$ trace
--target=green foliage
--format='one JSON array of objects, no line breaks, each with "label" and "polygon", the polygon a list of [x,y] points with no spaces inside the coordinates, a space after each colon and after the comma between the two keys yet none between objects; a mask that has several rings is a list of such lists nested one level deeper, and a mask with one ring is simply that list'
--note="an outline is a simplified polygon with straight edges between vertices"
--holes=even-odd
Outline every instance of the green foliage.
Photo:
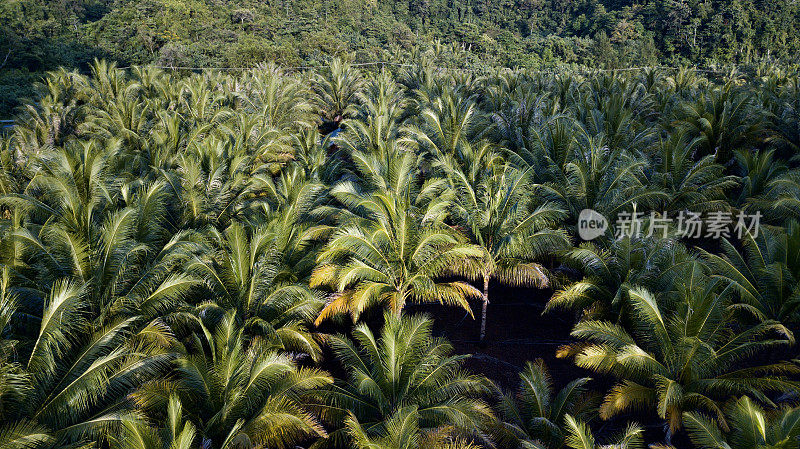
[{"label": "green foliage", "polygon": [[591,430],[585,423],[577,420],[570,415],[566,415],[565,418],[568,434],[566,438],[566,446],[573,449],[601,449],[610,448],[633,449],[640,449],[644,447],[644,443],[642,437],[643,429],[637,425],[631,423],[617,438],[617,442],[607,445],[598,445]]},{"label": "green foliage", "polygon": [[494,415],[483,398],[491,391],[491,384],[481,377],[468,374],[461,366],[468,356],[452,355],[452,346],[446,340],[432,336],[432,320],[425,315],[399,317],[387,312],[381,334],[375,335],[364,323],[354,327],[352,339],[340,335],[332,338],[331,343],[337,359],[347,372],[347,378],[320,392],[319,414],[339,430],[330,434],[328,443],[340,445],[346,436],[352,439],[358,447],[369,447],[370,441],[382,440],[378,447],[404,448],[413,446],[423,438],[438,440],[446,436],[446,432],[458,435],[486,438],[486,427]]},{"label": "green foliage", "polygon": [[769,319],[786,322],[797,318],[795,311],[800,305],[800,258],[800,231],[796,223],[791,222],[786,232],[764,230],[756,236],[749,234],[744,236],[741,251],[737,250],[729,240],[723,240],[723,253],[719,255],[706,252],[705,255],[716,276],[736,289],[746,310],[752,312],[762,320]]},{"label": "green foliage", "polygon": [[714,422],[707,419],[701,415],[687,412],[684,417],[689,433],[692,442],[702,449],[719,448],[741,449],[748,448],[758,449],[779,448],[791,449],[799,447],[798,435],[800,435],[800,411],[796,408],[785,408],[778,411],[768,412],[749,398],[745,396],[728,405],[726,409],[726,414],[732,426],[731,432],[725,436],[719,431]]},{"label": "green foliage", "polygon": [[711,414],[724,429],[729,427],[719,404],[726,396],[748,394],[768,404],[772,402],[765,393],[789,391],[798,388],[791,376],[798,372],[798,367],[787,362],[747,367],[736,365],[756,353],[789,344],[789,337],[782,338],[770,337],[772,333],[787,333],[779,323],[766,321],[735,333],[726,325],[731,318],[725,303],[725,295],[714,291],[714,284],[691,278],[690,283],[683,286],[686,297],[671,314],[655,296],[643,289],[632,289],[628,293],[635,320],[630,332],[621,326],[609,322],[589,320],[577,324],[571,335],[587,342],[562,348],[562,355],[574,354],[576,365],[601,373],[609,373],[619,378],[619,382],[608,392],[600,409],[600,416],[606,418],[631,410],[653,410],[668,424],[672,433],[681,428],[683,411],[702,411]]},{"label": "green foliage", "polygon": [[427,51],[442,65],[450,68],[535,67],[575,64],[607,68],[673,63],[749,63],[761,60],[793,62],[800,47],[798,5],[793,0],[677,1],[651,0],[644,1],[594,0],[565,1],[517,0],[468,1],[430,0],[385,1],[381,0],[246,2],[231,3],[196,0],[80,0],[50,4],[32,0],[12,0],[0,7],[0,114],[6,115],[25,97],[34,96],[28,85],[45,71],[61,66],[85,69],[93,57],[107,58],[125,65],[154,63],[172,67],[250,67],[270,61],[293,66],[307,65],[320,66],[329,58],[349,55],[356,63],[383,60],[406,62]]},{"label": "green foliage", "polygon": [[201,437],[209,439],[218,447],[230,446],[235,439],[250,441],[254,444],[282,448],[292,447],[294,442],[310,436],[326,436],[325,430],[304,406],[304,395],[331,382],[331,378],[321,370],[299,367],[289,356],[276,353],[267,340],[259,338],[247,340],[235,314],[227,313],[210,329],[201,322],[201,331],[175,365],[177,382],[156,382],[145,385],[134,395],[133,400],[139,408],[151,412],[166,403],[169,409],[175,394],[187,408],[187,419],[195,424]]},{"label": "green foliage", "polygon": [[[501,44],[511,59],[523,47],[514,32],[482,33],[489,19],[511,26],[490,4],[451,5],[450,12],[465,24],[452,31],[470,42],[467,51],[435,40],[424,53],[415,48],[412,28],[390,28],[381,5],[344,2],[318,12],[341,9],[374,25],[351,41],[368,55],[388,29],[413,58],[408,66],[358,67],[347,54],[319,72],[288,71],[269,63],[241,73],[166,71],[150,65],[121,70],[113,63],[94,61],[87,75],[62,69],[47,74],[0,140],[0,446],[23,449],[102,447],[250,449],[256,447],[464,448],[488,447],[558,448],[631,447],[692,439],[701,447],[794,447],[799,370],[790,353],[798,320],[798,209],[797,71],[763,65],[721,76],[684,68],[616,72],[488,70],[484,74],[440,69]],[[516,394],[503,395],[488,378],[467,371],[468,356],[455,352],[429,317],[406,315],[410,303],[443,304],[470,310],[482,299],[486,312],[490,280],[511,285],[554,289],[547,308],[574,311],[573,340],[561,350],[583,368],[617,380],[597,410],[597,386],[586,378],[551,378],[540,362],[525,365]],[[291,3],[220,5],[216,10],[197,2],[150,4],[141,15],[170,27],[171,58],[184,46],[198,59],[200,40],[166,19],[180,15],[195,30],[214,30],[212,16],[250,33],[282,33],[280,27],[265,29],[261,8],[272,8],[274,21],[289,13],[304,31],[291,39],[325,41],[313,31],[312,11]],[[685,211],[762,214],[760,232],[738,236],[732,225],[725,239],[681,237],[674,225],[656,233],[651,211],[674,217]],[[632,16],[600,40],[606,52],[645,30],[631,18],[651,7],[616,2],[572,22],[539,14],[530,29],[601,34],[611,11],[627,10]],[[585,207],[602,212],[613,227],[624,214],[643,212],[642,235],[618,238],[610,231],[590,242],[580,242],[575,221]],[[415,2],[392,9],[434,38],[444,7],[434,2]],[[244,61],[275,50],[239,40],[229,46]],[[95,10],[90,28],[134,4]],[[555,318],[526,315],[514,319],[532,327]],[[592,3],[553,2],[566,15]],[[677,53],[689,42],[657,38],[652,45],[671,45]],[[531,1],[519,10],[541,12],[543,5]],[[0,11],[31,7],[14,1]],[[629,423],[633,412],[649,431]],[[332,19],[350,34],[346,17]],[[372,330],[383,313],[383,329]],[[600,427],[596,418],[615,420]]]},{"label": "green foliage", "polygon": [[535,363],[528,362],[520,375],[520,383],[516,394],[503,396],[498,406],[503,422],[503,431],[508,433],[500,438],[517,443],[519,447],[529,449],[541,447],[548,448],[559,448],[563,446],[570,431],[568,417],[588,418],[592,414],[594,405],[588,391],[589,378],[580,378],[572,381],[559,391],[554,391],[552,379],[542,361],[538,359]]}]

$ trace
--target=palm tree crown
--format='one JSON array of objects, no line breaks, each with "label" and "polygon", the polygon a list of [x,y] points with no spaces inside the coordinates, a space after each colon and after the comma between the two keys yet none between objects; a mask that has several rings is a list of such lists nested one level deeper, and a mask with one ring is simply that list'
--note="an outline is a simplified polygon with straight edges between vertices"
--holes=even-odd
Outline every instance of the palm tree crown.
[{"label": "palm tree crown", "polygon": [[[343,336],[332,337],[331,342],[335,355],[347,372],[346,378],[321,392],[320,411],[322,416],[336,426],[345,425],[358,441],[366,441],[386,435],[390,438],[399,438],[399,434],[408,431],[414,440],[419,437],[416,429],[420,429],[427,434],[446,433],[451,427],[456,435],[485,437],[486,426],[494,415],[482,398],[491,391],[491,385],[483,378],[466,373],[461,366],[466,356],[452,354],[452,347],[447,341],[432,336],[432,320],[425,316],[399,317],[387,312],[384,325],[379,335],[375,335],[364,323],[355,327],[352,340]],[[346,433],[344,429],[330,434],[330,443],[340,442]],[[412,427],[405,430],[406,420],[416,420]]]}]

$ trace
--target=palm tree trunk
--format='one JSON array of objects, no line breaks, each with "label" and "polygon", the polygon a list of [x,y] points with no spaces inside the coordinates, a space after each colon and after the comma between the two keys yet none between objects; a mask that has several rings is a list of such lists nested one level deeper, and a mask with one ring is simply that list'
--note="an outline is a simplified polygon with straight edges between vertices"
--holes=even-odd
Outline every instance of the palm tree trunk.
[{"label": "palm tree trunk", "polygon": [[489,300],[488,296],[489,280],[489,276],[484,273],[483,279],[484,283],[482,301],[483,299],[482,308],[481,324],[479,341],[482,343],[484,341],[485,335],[487,316],[487,311]]},{"label": "palm tree trunk", "polygon": [[402,316],[402,311],[405,304],[406,292],[405,288],[401,288],[396,295],[398,298],[392,310],[398,318]]}]

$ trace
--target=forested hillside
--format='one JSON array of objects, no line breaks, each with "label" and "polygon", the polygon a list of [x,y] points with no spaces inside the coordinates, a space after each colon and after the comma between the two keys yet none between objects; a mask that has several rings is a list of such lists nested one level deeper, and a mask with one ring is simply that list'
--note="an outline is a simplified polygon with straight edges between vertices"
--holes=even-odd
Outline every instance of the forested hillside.
[{"label": "forested hillside", "polygon": [[606,67],[660,63],[748,62],[764,58],[795,61],[800,50],[800,4],[794,0],[381,0],[271,0],[267,1],[185,0],[5,0],[0,6],[0,110],[8,111],[20,95],[31,95],[30,83],[46,71],[60,66],[85,68],[95,56],[116,61],[123,65],[149,63],[195,67],[228,66],[245,67],[272,60],[284,65],[319,65],[333,55],[350,55],[355,62],[382,60],[405,61],[437,40],[445,44],[439,65],[465,67],[489,66],[530,67],[573,63]]}]

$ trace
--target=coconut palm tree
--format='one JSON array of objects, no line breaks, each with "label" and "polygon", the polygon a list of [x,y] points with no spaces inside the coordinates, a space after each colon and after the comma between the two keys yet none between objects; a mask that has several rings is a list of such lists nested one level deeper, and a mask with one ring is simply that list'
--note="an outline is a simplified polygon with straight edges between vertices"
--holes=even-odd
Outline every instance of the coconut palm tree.
[{"label": "coconut palm tree", "polygon": [[531,187],[531,173],[519,171],[505,164],[496,149],[480,138],[485,132],[475,131],[486,127],[473,101],[454,90],[446,88],[422,113],[422,125],[412,132],[427,156],[432,159],[433,166],[446,176],[455,192],[452,221],[467,233],[469,240],[484,251],[480,267],[470,276],[483,282],[483,289],[480,340],[484,341],[489,300],[489,281],[494,279],[507,284],[543,287],[548,285],[548,278],[543,267],[534,261],[569,245],[565,235],[552,229],[565,214],[548,204],[535,205]]},{"label": "coconut palm tree", "polygon": [[338,123],[345,116],[345,112],[356,102],[359,94],[364,87],[365,82],[360,72],[345,61],[339,58],[333,58],[326,69],[314,76],[312,88],[317,98],[316,102],[325,120]]},{"label": "coconut palm tree", "polygon": [[[184,300],[189,292],[200,285],[198,280],[181,272],[182,265],[200,248],[191,233],[181,232],[170,234],[167,204],[169,199],[163,182],[146,185],[128,184],[121,186],[107,179],[103,157],[94,153],[100,150],[92,144],[85,144],[75,153],[64,153],[48,163],[47,168],[34,179],[22,195],[14,194],[2,198],[9,204],[27,211],[29,222],[12,230],[11,237],[19,247],[17,251],[21,263],[16,263],[13,269],[18,285],[25,288],[25,297],[34,302],[41,301],[50,286],[65,277],[87,286],[86,299],[91,306],[92,318],[101,327],[120,318],[140,315],[149,320],[167,313]],[[39,225],[40,216],[49,213],[53,215]]]},{"label": "coconut palm tree", "polygon": [[758,234],[747,232],[742,235],[741,249],[728,239],[722,239],[720,255],[703,250],[703,256],[712,269],[714,276],[735,289],[743,306],[761,320],[774,320],[786,323],[796,322],[799,317],[797,311],[800,306],[800,226],[790,221],[788,229],[776,231],[765,228],[759,230]]},{"label": "coconut palm tree", "polygon": [[299,282],[306,282],[316,263],[315,258],[321,246],[330,236],[335,229],[336,219],[342,214],[339,209],[330,205],[329,187],[318,180],[308,179],[305,172],[296,165],[284,168],[268,187],[267,201],[259,212],[246,225],[254,229],[264,225],[275,237],[274,245],[281,255],[279,258],[283,266],[279,275],[282,281]]},{"label": "coconut palm tree", "polygon": [[187,78],[181,83],[181,89],[178,99],[178,109],[190,119],[199,124],[214,123],[220,123],[231,116],[232,112],[225,105],[225,93],[217,89],[215,85],[220,80],[216,74],[206,72],[201,74],[197,74]]},{"label": "coconut palm tree", "polygon": [[[539,146],[533,151],[532,164],[528,165],[525,157],[513,160],[525,168],[532,167],[536,176],[536,193],[544,198],[557,204],[568,212],[568,222],[576,222],[581,209],[593,209],[614,222],[620,212],[628,211],[637,205],[641,208],[654,209],[669,197],[660,188],[649,183],[644,171],[649,163],[643,158],[634,156],[620,148],[609,147],[602,133],[592,136],[589,129],[575,122],[568,128],[555,125],[549,129],[545,146]],[[568,129],[577,134],[577,138],[561,135]]]},{"label": "coconut palm tree", "polygon": [[129,159],[131,163],[137,162],[139,166],[144,162],[136,159],[136,153],[141,152],[146,141],[145,137],[150,129],[149,117],[153,116],[152,112],[148,110],[149,106],[145,100],[135,96],[123,96],[115,101],[108,101],[106,107],[93,110],[92,114],[82,123],[83,131],[92,135],[101,136],[106,139],[113,138],[119,139],[124,147],[124,151],[128,152],[133,156]]},{"label": "coconut palm tree", "polygon": [[198,228],[210,223],[224,229],[235,219],[243,220],[266,201],[272,176],[277,174],[280,166],[289,160],[288,151],[282,144],[274,146],[264,142],[253,144],[232,136],[236,132],[234,128],[219,136],[210,136],[202,140],[190,142],[186,151],[177,156],[177,173],[171,172],[167,177],[174,190],[180,192],[185,225]]},{"label": "coconut palm tree", "polygon": [[691,255],[683,245],[672,239],[646,238],[631,238],[626,236],[605,246],[592,243],[584,243],[562,254],[561,258],[565,266],[578,270],[584,276],[580,280],[570,283],[554,293],[546,305],[545,312],[559,309],[580,312],[588,319],[614,319],[618,321],[625,317],[620,313],[628,304],[628,293],[631,288],[642,287],[656,291],[669,291],[674,284],[675,280],[685,275],[689,277],[694,274],[691,270],[696,265],[696,258]]},{"label": "coconut palm tree", "polygon": [[345,169],[350,172],[350,176],[343,176],[344,180],[350,178],[365,190],[381,189],[398,190],[406,180],[409,169],[393,172],[397,164],[417,163],[407,159],[415,149],[415,142],[406,136],[407,132],[403,124],[407,114],[408,101],[400,87],[388,73],[382,71],[380,75],[370,82],[359,96],[359,106],[354,113],[354,118],[342,121],[345,132],[332,140],[341,150],[338,154],[348,163]]},{"label": "coconut palm tree", "polygon": [[[542,132],[546,122],[555,121],[557,117],[564,118],[558,114],[558,109],[563,106],[558,95],[549,95],[547,90],[543,90],[541,86],[524,79],[520,75],[508,74],[502,74],[497,77],[490,79],[490,84],[487,88],[489,98],[483,108],[490,114],[493,125],[491,132],[492,138],[513,154],[522,157],[531,156],[531,152],[537,145],[541,145]],[[567,96],[568,87],[564,87],[563,95]],[[571,76],[565,79],[572,81]],[[534,162],[526,158],[527,162]]]},{"label": "coconut palm tree", "polygon": [[580,378],[572,381],[559,391],[554,391],[553,381],[541,359],[534,362],[528,362],[521,373],[519,386],[515,394],[504,395],[498,405],[502,426],[509,445],[525,449],[541,448],[556,449],[563,447],[568,431],[565,417],[570,416],[580,419],[588,419],[593,411],[593,402],[589,396],[588,385],[590,378]]},{"label": "coconut palm tree", "polygon": [[234,223],[223,232],[211,228],[207,232],[209,239],[208,252],[199,256],[189,263],[186,269],[205,281],[212,294],[210,298],[212,302],[199,305],[200,313],[222,315],[227,311],[234,312],[249,334],[262,336],[266,342],[281,350],[306,353],[316,359],[321,355],[319,345],[307,328],[320,311],[323,301],[321,297],[293,279],[286,279],[282,272],[294,268],[287,265],[286,254],[279,245],[286,236],[279,233],[286,230],[261,226],[250,232],[242,224]]},{"label": "coconut palm tree", "polygon": [[800,408],[785,408],[773,411],[766,411],[747,396],[743,396],[731,404],[726,409],[727,420],[731,423],[730,430],[726,435],[722,433],[716,423],[701,414],[689,412],[684,413],[684,421],[690,438],[693,444],[700,449],[763,449],[778,448],[795,449],[800,447]]},{"label": "coconut palm tree", "polygon": [[736,153],[739,168],[742,173],[742,190],[735,204],[742,209],[752,213],[756,210],[764,214],[766,221],[780,225],[787,219],[800,220],[800,201],[798,197],[800,190],[800,171],[793,169],[783,159],[776,157],[776,150],[761,150],[759,151],[740,151]]},{"label": "coconut palm tree", "polygon": [[696,161],[691,157],[700,142],[698,138],[688,141],[684,132],[675,132],[661,142],[657,156],[659,160],[653,180],[669,197],[659,210],[670,212],[676,212],[684,210],[691,210],[695,212],[702,212],[714,210],[724,210],[729,207],[725,193],[738,185],[736,178],[731,175],[724,175],[725,168],[714,161],[714,157],[710,155],[705,156]]},{"label": "coconut palm tree", "polygon": [[[311,277],[311,287],[328,287],[333,293],[316,322],[347,312],[355,321],[367,309],[377,305],[387,306],[398,315],[407,302],[434,302],[459,306],[470,311],[468,299],[479,297],[480,293],[468,283],[461,281],[442,281],[443,276],[469,274],[469,264],[478,259],[481,250],[468,244],[462,235],[443,223],[452,195],[445,180],[436,178],[423,181],[416,168],[419,158],[409,147],[412,143],[409,139],[397,138],[393,131],[374,128],[388,126],[393,121],[379,116],[368,126],[357,119],[354,123],[362,123],[345,133],[341,141],[344,148],[351,148],[357,178],[340,182],[332,188],[331,194],[342,207],[339,227],[318,257],[318,265]],[[386,111],[394,107],[387,103],[377,108]]]},{"label": "coconut palm tree", "polygon": [[434,158],[451,157],[462,165],[466,165],[478,155],[487,153],[485,149],[480,147],[485,145],[481,138],[487,128],[486,120],[481,114],[475,103],[471,98],[455,88],[447,87],[438,95],[430,100],[429,104],[421,111],[419,128],[413,129],[413,134],[419,142],[422,150],[428,153]]},{"label": "coconut palm tree", "polygon": [[[465,281],[442,281],[443,276],[470,273],[468,265],[482,256],[480,248],[467,244],[462,235],[442,224],[447,201],[442,195],[446,186],[442,180],[429,181],[418,187],[414,185],[414,176],[408,176],[407,193],[386,191],[369,194],[359,194],[352,185],[344,185],[334,189],[332,194],[357,214],[333,234],[330,241],[318,257],[318,265],[311,277],[311,287],[329,287],[333,294],[317,319],[317,323],[345,312],[355,320],[366,310],[377,305],[385,306],[398,315],[408,302],[421,303],[433,302],[459,306],[471,312],[467,299],[480,297],[479,291]],[[407,171],[413,158],[409,156],[399,168]]]},{"label": "coconut palm tree", "polygon": [[23,160],[17,152],[17,146],[12,144],[12,137],[0,136],[0,195],[7,195],[18,192],[24,189],[24,185],[29,181],[29,169],[27,160]]},{"label": "coconut palm tree", "polygon": [[798,124],[800,117],[800,84],[795,77],[788,76],[776,70],[767,77],[760,94],[762,104],[767,115],[767,125],[777,136],[777,144],[796,154],[800,149],[800,128]]},{"label": "coconut palm tree", "polygon": [[565,216],[564,212],[551,204],[535,205],[530,173],[519,171],[507,165],[497,168],[494,173],[476,174],[476,170],[463,171],[451,162],[443,164],[456,193],[453,203],[452,221],[463,230],[471,241],[484,252],[478,270],[473,276],[482,281],[483,287],[480,342],[485,336],[487,308],[489,303],[489,284],[492,279],[508,285],[544,287],[549,286],[549,278],[544,267],[535,261],[554,254],[570,246],[565,232],[556,229],[560,221]]},{"label": "coconut palm tree", "polygon": [[336,158],[330,157],[328,150],[332,145],[330,136],[320,142],[320,135],[317,130],[310,128],[301,133],[296,133],[291,135],[291,143],[293,163],[304,171],[306,179],[324,182],[329,185],[335,182],[336,179],[340,179],[340,174],[343,170],[341,160]]},{"label": "coconut palm tree", "polygon": [[87,240],[91,240],[93,230],[119,198],[120,188],[124,180],[124,172],[112,177],[109,163],[120,151],[119,141],[112,139],[107,141],[93,140],[83,140],[74,142],[42,155],[32,163],[36,174],[22,192],[14,192],[4,197],[4,201],[35,215],[36,220],[41,217],[55,216],[67,229]]},{"label": "coconut palm tree", "polygon": [[[772,404],[767,393],[797,390],[798,384],[789,378],[800,371],[796,365],[785,362],[763,365],[749,364],[742,367],[754,353],[792,344],[785,329],[779,323],[767,321],[735,331],[728,325],[731,321],[726,292],[719,293],[714,281],[691,282],[695,285],[686,285],[682,290],[684,299],[673,306],[676,312],[670,313],[654,295],[641,288],[631,289],[628,293],[635,323],[629,331],[619,325],[604,321],[583,321],[575,326],[571,335],[583,341],[560,349],[560,356],[574,356],[577,366],[618,377],[618,382],[608,392],[600,409],[600,416],[605,419],[629,410],[653,411],[666,422],[668,443],[673,433],[682,428],[684,411],[699,411],[710,413],[724,429],[729,427],[719,402],[731,395],[750,395],[767,404]],[[772,336],[778,332],[784,334],[783,338]]]},{"label": "coconut palm tree", "polygon": [[35,103],[25,103],[22,110],[17,119],[19,126],[14,126],[14,134],[20,152],[38,153],[64,144],[77,133],[84,116],[85,104],[88,100],[89,92],[87,79],[75,72],[67,72],[64,68],[50,73],[44,78],[43,83],[37,86],[40,92],[39,100]]},{"label": "coconut palm tree", "polygon": [[643,123],[652,112],[652,96],[645,90],[643,85],[630,78],[621,78],[615,74],[607,74],[593,78],[590,82],[591,87],[575,109],[575,116],[582,127],[594,139],[602,139],[604,145],[613,151],[623,151],[635,155],[638,150],[646,146],[652,141],[655,134],[654,128]]},{"label": "coconut palm tree", "polygon": [[242,80],[242,84],[247,86],[242,94],[243,102],[246,108],[255,111],[260,119],[262,129],[272,129],[282,131],[294,130],[299,128],[312,127],[317,121],[314,115],[314,106],[312,102],[309,86],[296,77],[288,75],[274,64],[270,63],[247,74]]},{"label": "coconut palm tree", "polygon": [[770,190],[767,196],[772,200],[770,208],[778,219],[789,220],[800,222],[800,171],[793,170],[783,177],[775,180],[770,186]]},{"label": "coconut palm tree", "polygon": [[[375,439],[398,442],[380,444],[398,444],[402,447],[420,438],[420,432],[428,438],[437,438],[449,434],[486,438],[485,428],[494,415],[483,399],[493,388],[485,378],[469,374],[463,370],[462,365],[467,356],[452,355],[452,347],[446,340],[432,337],[432,319],[424,315],[401,316],[386,312],[383,328],[377,336],[363,322],[354,328],[351,339],[341,335],[332,337],[330,341],[334,354],[347,373],[345,378],[319,393],[318,409],[321,416],[338,430],[332,431],[327,440],[317,442],[319,447],[353,441],[358,445]],[[416,424],[404,421],[416,420]]]},{"label": "coconut palm tree", "polygon": [[[185,420],[182,405],[177,396],[171,396],[168,400],[166,421],[164,426],[153,426],[140,418],[134,417],[124,420],[122,432],[117,436],[112,437],[112,447],[122,449],[189,449],[196,447],[197,429],[191,422]],[[228,448],[232,445],[226,441],[222,448]]]},{"label": "coconut palm tree", "polygon": [[413,449],[421,447],[433,449],[480,449],[478,446],[460,439],[452,439],[444,432],[423,433],[419,427],[420,416],[416,408],[411,406],[399,410],[388,419],[385,426],[386,430],[385,435],[371,436],[367,429],[364,429],[354,416],[350,416],[347,420],[347,429],[355,449]]},{"label": "coconut palm tree", "polygon": [[[4,408],[4,421],[0,428],[0,446],[14,448],[70,448],[107,440],[127,417],[126,407],[129,396],[138,386],[166,375],[175,356],[172,336],[162,320],[153,320],[145,326],[137,326],[137,317],[120,320],[95,330],[87,319],[90,308],[86,296],[86,288],[80,284],[63,281],[54,284],[47,297],[38,330],[30,348],[17,355],[20,362],[10,365],[10,380],[0,402]],[[15,314],[11,305],[4,311],[6,316]],[[9,370],[9,366],[4,364],[0,372]]]},{"label": "coconut palm tree", "polygon": [[566,446],[573,449],[644,449],[643,429],[635,424],[629,424],[623,432],[617,438],[616,442],[611,444],[603,445],[597,443],[594,436],[591,431],[585,423],[577,420],[569,415],[565,415],[565,421],[567,429]]},{"label": "coconut palm tree", "polygon": [[8,269],[4,267],[2,289],[0,293],[0,411],[4,414],[12,408],[13,404],[21,399],[20,393],[25,383],[25,376],[21,366],[16,362],[14,357],[19,341],[14,339],[11,326],[14,315],[18,309],[18,304],[15,298],[8,289]]},{"label": "coconut palm tree", "polygon": [[746,151],[740,150],[735,153],[741,176],[741,191],[736,202],[744,208],[748,206],[763,210],[769,209],[769,202],[776,199],[768,197],[772,186],[779,180],[785,178],[789,171],[786,163],[776,158],[774,150],[758,151]]},{"label": "coconut palm tree", "polygon": [[156,382],[145,385],[131,397],[142,411],[153,414],[162,409],[175,394],[186,409],[185,418],[193,423],[200,438],[209,440],[212,447],[224,447],[234,440],[239,441],[246,447],[257,445],[280,448],[289,448],[306,439],[326,435],[325,430],[305,405],[307,394],[333,381],[325,372],[311,368],[301,368],[287,355],[280,355],[274,351],[268,341],[259,337],[247,338],[241,323],[235,313],[229,312],[217,318],[203,315],[194,321],[199,330],[186,344],[185,355],[178,360],[172,382]]},{"label": "coconut palm tree", "polygon": [[691,138],[699,138],[700,142],[695,155],[696,159],[713,154],[716,162],[725,165],[731,163],[735,150],[748,147],[763,137],[764,121],[751,106],[751,99],[735,87],[732,82],[720,87],[713,88],[703,92],[696,101],[683,103],[678,109],[675,126],[688,132]]},{"label": "coconut palm tree", "polygon": [[99,60],[95,59],[90,66],[91,75],[89,78],[89,90],[91,94],[90,100],[92,105],[97,108],[101,109],[107,106],[108,102],[116,100],[130,93],[131,93],[131,84],[127,82],[126,72],[118,67],[116,63],[103,60]]},{"label": "coconut palm tree", "polygon": [[[512,164],[518,167],[534,167],[534,171],[537,175],[537,181],[543,182],[548,181],[552,182],[557,179],[563,179],[563,173],[559,172],[558,167],[563,167],[573,158],[579,144],[577,137],[579,133],[574,130],[579,125],[570,116],[555,114],[551,116],[543,116],[539,119],[542,123],[532,123],[527,130],[513,128],[505,130],[508,126],[497,125],[498,131],[505,131],[501,140],[509,150],[507,157]],[[515,144],[514,140],[521,140]]]}]

